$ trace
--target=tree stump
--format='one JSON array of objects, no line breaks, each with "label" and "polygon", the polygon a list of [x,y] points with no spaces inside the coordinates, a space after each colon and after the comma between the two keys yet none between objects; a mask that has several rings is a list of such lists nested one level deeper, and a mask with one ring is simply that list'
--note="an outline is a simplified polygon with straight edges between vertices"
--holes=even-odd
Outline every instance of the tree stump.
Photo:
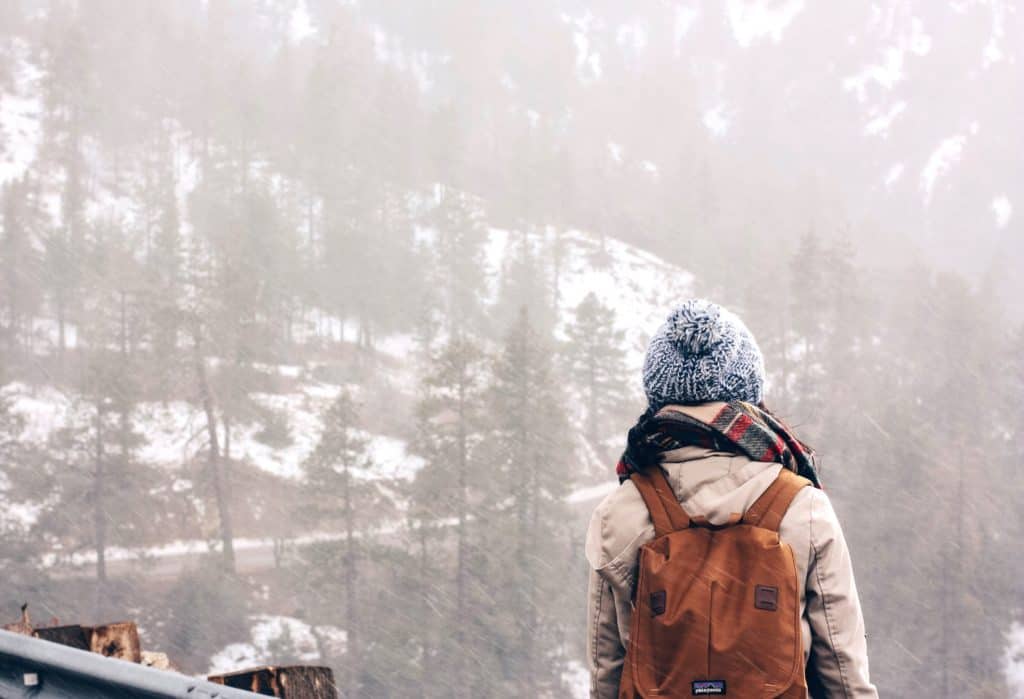
[{"label": "tree stump", "polygon": [[337,690],[331,668],[311,666],[289,666],[283,667],[267,666],[207,677],[210,681],[230,687],[248,690],[255,693],[287,699],[337,699]]}]

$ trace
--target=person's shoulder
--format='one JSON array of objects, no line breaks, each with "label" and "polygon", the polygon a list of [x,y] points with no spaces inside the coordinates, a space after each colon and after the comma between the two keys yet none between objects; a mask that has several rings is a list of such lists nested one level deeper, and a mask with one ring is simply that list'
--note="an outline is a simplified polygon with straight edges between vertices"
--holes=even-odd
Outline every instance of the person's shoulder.
[{"label": "person's shoulder", "polygon": [[841,535],[841,527],[830,497],[824,490],[811,486],[806,486],[795,496],[784,517],[780,531],[791,533],[798,529],[804,531],[806,536],[810,536],[813,544],[819,545]]},{"label": "person's shoulder", "polygon": [[830,500],[825,491],[812,485],[807,485],[799,490],[793,499],[786,513],[784,520],[808,522],[836,520],[836,516]]},{"label": "person's shoulder", "polygon": [[635,555],[635,551],[643,540],[652,538],[654,531],[645,503],[632,480],[627,480],[601,500],[592,513],[588,529],[586,545],[586,556],[591,566],[598,570],[631,554]]}]

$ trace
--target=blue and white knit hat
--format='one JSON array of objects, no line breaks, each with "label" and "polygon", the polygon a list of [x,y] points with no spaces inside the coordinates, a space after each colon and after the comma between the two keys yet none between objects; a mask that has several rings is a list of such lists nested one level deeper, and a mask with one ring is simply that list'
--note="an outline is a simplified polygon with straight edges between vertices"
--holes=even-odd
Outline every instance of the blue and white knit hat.
[{"label": "blue and white knit hat", "polygon": [[752,334],[737,316],[718,305],[703,299],[689,299],[673,311],[649,343],[643,368],[643,382],[650,408],[655,411],[668,404],[691,404],[715,401],[741,400],[756,404],[762,400],[765,372],[762,354]]}]

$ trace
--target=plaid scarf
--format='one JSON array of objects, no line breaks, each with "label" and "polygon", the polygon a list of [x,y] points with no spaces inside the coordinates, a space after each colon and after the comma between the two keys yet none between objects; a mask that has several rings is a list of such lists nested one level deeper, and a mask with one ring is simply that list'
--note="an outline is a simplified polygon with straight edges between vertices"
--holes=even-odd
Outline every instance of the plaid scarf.
[{"label": "plaid scarf", "polygon": [[671,409],[652,414],[650,410],[640,417],[636,425],[629,430],[627,446],[615,468],[621,484],[634,472],[641,472],[653,464],[660,463],[662,452],[690,445],[695,445],[715,450],[742,454],[755,461],[776,462],[811,481],[815,487],[821,488],[817,474],[813,450],[795,437],[786,425],[770,413],[752,404],[741,401],[732,401],[725,404],[710,422],[706,423],[690,415]]}]

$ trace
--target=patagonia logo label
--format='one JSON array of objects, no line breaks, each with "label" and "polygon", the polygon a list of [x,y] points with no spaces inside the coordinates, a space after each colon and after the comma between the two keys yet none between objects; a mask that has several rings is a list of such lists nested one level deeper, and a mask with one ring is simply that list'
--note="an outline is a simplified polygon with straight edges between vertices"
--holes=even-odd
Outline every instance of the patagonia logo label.
[{"label": "patagonia logo label", "polygon": [[726,695],[726,682],[722,680],[704,680],[702,681],[696,681],[692,682],[692,695],[697,696],[722,695]]}]

